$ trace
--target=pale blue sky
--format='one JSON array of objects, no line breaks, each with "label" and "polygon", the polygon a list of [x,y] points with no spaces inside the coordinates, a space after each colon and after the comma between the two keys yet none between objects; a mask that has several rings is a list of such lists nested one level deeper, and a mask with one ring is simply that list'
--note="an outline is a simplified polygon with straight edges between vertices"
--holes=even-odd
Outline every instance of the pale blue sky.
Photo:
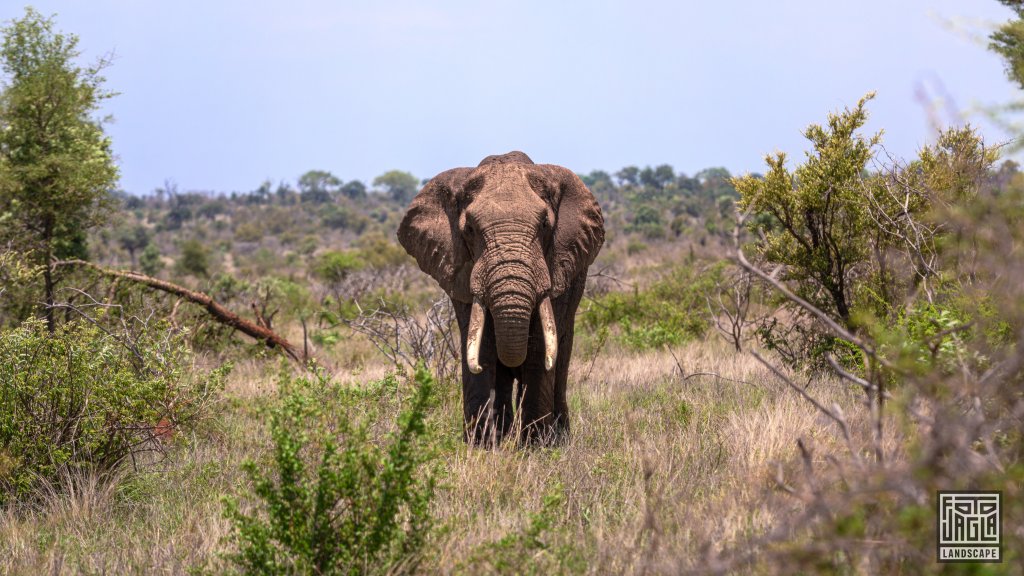
[{"label": "pale blue sky", "polygon": [[[113,50],[117,58],[106,74],[109,88],[122,93],[104,108],[116,119],[108,128],[121,164],[123,189],[147,194],[170,178],[183,190],[248,191],[265,179],[293,181],[307,169],[327,169],[344,179],[369,179],[395,167],[425,178],[452,166],[473,165],[487,155],[521,148],[539,162],[562,164],[578,172],[665,163],[689,174],[708,166],[724,166],[734,172],[761,170],[763,154],[780,149],[796,155],[806,148],[800,130],[873,89],[879,93],[871,108],[873,129],[885,127],[885,145],[890,152],[907,157],[932,136],[925,110],[915,98],[915,87],[922,84],[933,94],[945,92],[962,112],[984,103],[1006,102],[1018,94],[1005,79],[1000,61],[977,40],[987,25],[1007,19],[1009,12],[994,0],[901,0],[738,2],[646,1],[360,1],[292,0],[285,2],[242,0],[37,0],[31,4],[45,14],[56,13],[60,29],[78,34],[89,58]],[[0,20],[21,16],[24,2],[2,0]],[[987,126],[984,131],[993,142],[1006,137]]]}]

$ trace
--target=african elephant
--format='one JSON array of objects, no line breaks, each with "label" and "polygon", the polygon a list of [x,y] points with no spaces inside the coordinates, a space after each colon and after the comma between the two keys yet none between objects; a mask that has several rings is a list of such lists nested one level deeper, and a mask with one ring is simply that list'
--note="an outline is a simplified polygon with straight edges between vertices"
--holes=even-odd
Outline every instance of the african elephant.
[{"label": "african elephant", "polygon": [[584,291],[588,268],[604,242],[603,216],[596,200],[577,175],[561,166],[534,164],[526,154],[517,151],[485,158],[476,168],[461,167],[448,170],[432,178],[413,199],[398,230],[398,240],[423,271],[433,277],[452,300],[461,333],[463,403],[467,442],[495,441],[508,434],[513,424],[513,384],[518,383],[517,403],[524,441],[552,440],[569,431],[566,385],[574,332],[574,316]]}]

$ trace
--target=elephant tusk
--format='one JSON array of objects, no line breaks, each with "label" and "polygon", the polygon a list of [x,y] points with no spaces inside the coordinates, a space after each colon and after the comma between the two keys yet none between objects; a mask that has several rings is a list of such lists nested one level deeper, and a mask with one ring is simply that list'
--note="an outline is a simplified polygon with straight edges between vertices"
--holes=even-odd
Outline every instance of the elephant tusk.
[{"label": "elephant tusk", "polygon": [[558,344],[556,326],[550,301],[550,297],[545,297],[539,305],[539,312],[544,339],[544,348],[545,368],[546,372],[552,370],[556,363]]},{"label": "elephant tusk", "polygon": [[471,310],[471,314],[469,322],[466,349],[466,358],[469,369],[473,374],[477,374],[481,373],[483,369],[479,361],[479,356],[483,335],[486,316],[485,312],[485,308],[479,298],[474,297]]}]

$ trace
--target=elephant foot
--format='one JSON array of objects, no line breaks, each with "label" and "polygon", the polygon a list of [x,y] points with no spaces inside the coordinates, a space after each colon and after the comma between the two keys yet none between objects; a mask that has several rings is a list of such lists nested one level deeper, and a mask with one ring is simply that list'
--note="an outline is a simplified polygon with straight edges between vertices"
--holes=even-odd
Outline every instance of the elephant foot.
[{"label": "elephant foot", "polygon": [[503,440],[505,435],[497,425],[493,421],[479,420],[475,420],[466,423],[464,427],[463,436],[463,441],[472,447],[488,449],[496,448]]},{"label": "elephant foot", "polygon": [[518,418],[496,418],[482,413],[481,417],[475,417],[466,421],[463,432],[463,439],[469,446],[487,449],[495,449],[507,438],[516,438],[521,446],[530,447],[550,447],[563,445],[570,435],[570,429],[567,416],[547,417],[523,425]]},{"label": "elephant foot", "polygon": [[549,416],[536,420],[522,427],[520,438],[521,443],[525,446],[544,447],[562,446],[569,437],[569,428],[568,417],[561,415],[556,417],[549,415]]},{"label": "elephant foot", "polygon": [[513,418],[510,409],[492,409],[489,402],[475,414],[465,420],[463,432],[463,440],[471,446],[489,449],[496,448],[509,433],[513,426]]}]

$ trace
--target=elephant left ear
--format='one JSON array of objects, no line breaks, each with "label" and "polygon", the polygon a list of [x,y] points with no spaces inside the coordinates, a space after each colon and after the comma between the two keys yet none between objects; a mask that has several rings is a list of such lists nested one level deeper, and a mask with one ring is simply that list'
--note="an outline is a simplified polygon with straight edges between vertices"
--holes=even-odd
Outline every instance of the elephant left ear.
[{"label": "elephant left ear", "polygon": [[468,168],[456,168],[441,173],[429,181],[412,201],[397,231],[399,242],[407,252],[415,258],[420,268],[435,279],[446,293],[455,300],[467,303],[473,301],[468,284],[473,262],[458,229],[458,212],[456,197],[464,182],[472,170]]},{"label": "elephant left ear", "polygon": [[548,255],[549,270],[552,284],[552,296],[556,297],[565,292],[578,276],[592,264],[604,242],[604,224],[602,212],[594,196],[575,173],[563,167],[554,165],[537,165],[538,169],[542,172],[549,196],[548,200],[557,216],[553,239]]}]

